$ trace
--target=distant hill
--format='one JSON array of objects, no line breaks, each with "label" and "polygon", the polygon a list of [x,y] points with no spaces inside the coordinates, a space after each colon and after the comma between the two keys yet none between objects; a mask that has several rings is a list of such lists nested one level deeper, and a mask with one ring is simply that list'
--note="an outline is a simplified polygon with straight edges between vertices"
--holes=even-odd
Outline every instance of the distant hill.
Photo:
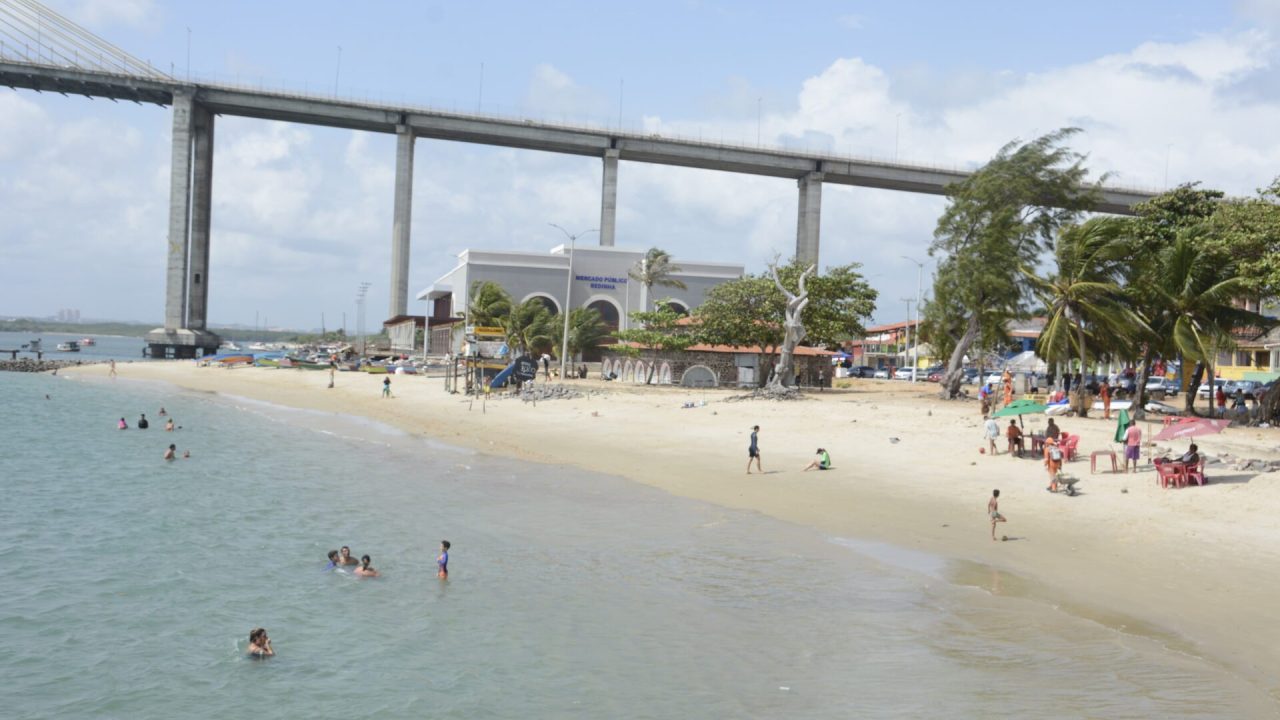
[{"label": "distant hill", "polygon": [[[110,335],[141,338],[158,325],[153,323],[102,322],[70,323],[38,319],[17,319],[15,320],[0,320],[0,331],[30,333],[50,332],[86,335]],[[209,328],[224,339],[238,341],[291,342],[304,341],[316,335],[292,330],[273,331],[245,329]]]}]

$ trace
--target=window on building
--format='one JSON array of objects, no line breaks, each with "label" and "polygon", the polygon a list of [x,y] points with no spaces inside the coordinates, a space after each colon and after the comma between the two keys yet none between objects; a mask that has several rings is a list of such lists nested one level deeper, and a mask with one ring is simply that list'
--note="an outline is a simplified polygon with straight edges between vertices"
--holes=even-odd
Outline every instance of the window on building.
[{"label": "window on building", "polygon": [[1252,353],[1248,351],[1237,351],[1235,354],[1235,365],[1239,367],[1251,367]]},{"label": "window on building", "polygon": [[1216,365],[1220,366],[1231,365],[1232,357],[1231,352],[1218,352],[1216,360]]},{"label": "window on building", "polygon": [[1267,351],[1257,351],[1255,354],[1255,366],[1259,369],[1265,369],[1270,367],[1270,353]]}]

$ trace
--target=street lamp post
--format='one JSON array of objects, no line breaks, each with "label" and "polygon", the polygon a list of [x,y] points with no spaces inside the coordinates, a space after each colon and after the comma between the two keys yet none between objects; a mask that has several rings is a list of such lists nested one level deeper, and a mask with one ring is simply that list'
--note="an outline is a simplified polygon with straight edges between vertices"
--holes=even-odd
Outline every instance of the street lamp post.
[{"label": "street lamp post", "polygon": [[552,226],[562,231],[570,242],[569,265],[567,274],[565,299],[562,307],[563,321],[563,330],[560,363],[560,378],[562,382],[566,375],[566,363],[569,327],[570,303],[573,274],[573,253],[577,238],[593,232],[598,232],[598,229],[585,230],[575,235],[570,233],[562,227],[554,223],[547,223]]},{"label": "street lamp post", "polygon": [[[924,263],[905,256],[900,257],[918,265],[919,270],[918,279],[918,292],[916,300],[917,340],[916,345],[913,349],[913,363],[912,382],[916,382],[916,376],[918,365],[918,352],[923,288],[923,271]],[[908,311],[908,321],[910,321],[910,314]]]},{"label": "street lamp post", "polygon": [[[905,302],[907,307],[906,338],[903,354],[904,361],[908,360],[908,351],[912,349],[911,334],[911,305],[915,298],[908,297],[900,299]],[[917,369],[914,362],[911,371],[911,382],[915,382],[915,378]],[[917,333],[916,345],[919,342]]]}]

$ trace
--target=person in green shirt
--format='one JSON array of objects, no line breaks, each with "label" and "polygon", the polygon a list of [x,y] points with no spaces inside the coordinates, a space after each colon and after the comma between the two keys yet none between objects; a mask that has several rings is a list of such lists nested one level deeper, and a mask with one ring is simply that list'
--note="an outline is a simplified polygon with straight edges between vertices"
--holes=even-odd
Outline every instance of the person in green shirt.
[{"label": "person in green shirt", "polygon": [[810,463],[803,471],[807,471],[811,469],[826,470],[831,469],[831,461],[829,453],[824,448],[818,448],[816,452],[818,457]]}]

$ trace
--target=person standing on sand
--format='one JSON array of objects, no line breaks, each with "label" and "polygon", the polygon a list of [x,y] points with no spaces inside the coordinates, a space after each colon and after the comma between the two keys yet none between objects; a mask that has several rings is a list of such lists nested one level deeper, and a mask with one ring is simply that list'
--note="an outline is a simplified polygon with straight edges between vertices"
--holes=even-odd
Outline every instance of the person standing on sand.
[{"label": "person standing on sand", "polygon": [[1004,399],[1004,406],[1007,406],[1012,403],[1013,397],[1013,380],[1012,375],[1008,369],[1005,369],[1002,375],[1002,379]]},{"label": "person standing on sand", "polygon": [[1104,379],[1100,382],[1098,390],[1099,396],[1104,406],[1104,419],[1110,420],[1111,389],[1106,379]]},{"label": "person standing on sand", "polygon": [[109,377],[116,378],[117,374],[116,363],[114,359],[110,359],[110,364]]},{"label": "person standing on sand", "polygon": [[991,537],[992,541],[996,541],[995,530],[997,523],[1007,522],[1006,518],[999,512],[998,501],[1000,494],[999,489],[994,489],[991,497],[989,500],[987,509],[991,523]]},{"label": "person standing on sand", "polygon": [[[1141,431],[1134,420],[1130,422],[1124,436],[1125,450],[1125,472],[1136,472],[1141,452]],[[1130,464],[1132,461],[1132,470],[1130,470]]]},{"label": "person standing on sand", "polygon": [[384,377],[383,383],[382,398],[391,398],[391,381],[390,377]]},{"label": "person standing on sand", "polygon": [[757,425],[753,427],[750,437],[750,444],[748,449],[749,457],[747,468],[747,474],[751,474],[750,468],[753,459],[755,461],[757,469],[762,475],[763,471],[761,465],[760,453],[758,445],[758,432],[760,427]]},{"label": "person standing on sand", "polygon": [[336,363],[332,360],[330,361],[329,376],[329,381],[328,388],[330,389],[334,388],[335,377],[336,371]]},{"label": "person standing on sand", "polygon": [[984,415],[984,434],[988,442],[990,454],[994,456],[998,454],[996,441],[1000,433],[998,422],[993,418],[988,415]]},{"label": "person standing on sand", "polygon": [[1046,437],[1044,443],[1044,461],[1049,477],[1050,484],[1046,489],[1051,492],[1057,492],[1058,488],[1057,476],[1061,469],[1063,457],[1062,449],[1056,438]]}]

